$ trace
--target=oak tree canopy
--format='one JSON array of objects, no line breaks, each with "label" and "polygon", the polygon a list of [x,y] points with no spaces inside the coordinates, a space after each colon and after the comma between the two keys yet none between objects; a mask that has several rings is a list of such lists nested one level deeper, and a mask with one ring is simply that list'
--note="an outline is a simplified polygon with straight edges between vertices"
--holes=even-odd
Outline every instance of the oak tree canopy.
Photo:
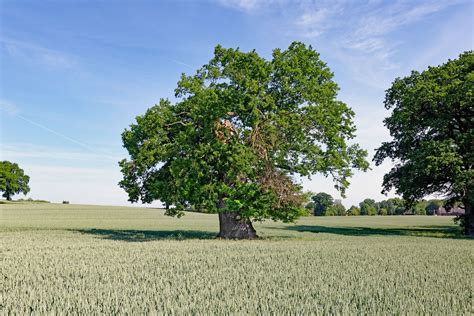
[{"label": "oak tree canopy", "polygon": [[251,221],[269,219],[291,222],[304,212],[305,196],[300,185],[295,181],[295,176],[308,176],[319,173],[332,177],[336,188],[344,194],[353,169],[367,170],[368,164],[365,159],[367,153],[356,144],[347,144],[355,136],[354,113],[347,105],[337,99],[338,86],[333,80],[333,74],[312,47],[295,41],[286,50],[274,49],[271,60],[266,60],[253,51],[247,53],[217,46],[212,59],[192,76],[182,75],[175,92],[176,102],[162,99],[122,133],[123,143],[131,158],[120,161],[123,178],[119,185],[128,193],[130,201],[148,203],[158,199],[168,206],[167,214],[180,216],[186,208],[202,209],[219,214],[220,226],[219,236],[223,238],[253,238],[257,236]]},{"label": "oak tree canopy", "polygon": [[28,183],[30,179],[28,175],[25,174],[23,169],[21,169],[17,163],[13,163],[9,161],[0,161],[0,192],[3,192],[2,196],[8,200],[8,201],[12,200],[12,196],[16,194],[22,193],[26,195],[30,190]]},{"label": "oak tree canopy", "polygon": [[386,93],[385,108],[392,110],[392,114],[384,120],[385,125],[389,130],[393,140],[382,144],[378,149],[374,160],[379,165],[387,158],[394,162],[394,166],[389,173],[385,175],[383,182],[384,192],[394,188],[409,204],[431,194],[439,194],[448,198],[448,206],[460,201],[465,209],[465,216],[461,219],[465,234],[474,236],[474,216],[473,212],[474,196],[474,53],[470,51],[460,55],[458,59],[451,60],[437,67],[430,67],[422,72],[413,71],[410,76],[396,79]]}]

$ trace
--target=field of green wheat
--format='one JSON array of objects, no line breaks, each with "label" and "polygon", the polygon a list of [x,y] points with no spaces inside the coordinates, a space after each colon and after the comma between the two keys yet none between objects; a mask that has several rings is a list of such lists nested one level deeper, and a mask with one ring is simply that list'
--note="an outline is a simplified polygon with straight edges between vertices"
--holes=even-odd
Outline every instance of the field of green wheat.
[{"label": "field of green wheat", "polygon": [[282,224],[269,221],[255,225],[261,239],[252,241],[230,241],[213,239],[218,229],[217,215],[190,213],[180,219],[167,217],[157,209],[24,203],[0,205],[0,314],[98,314],[253,314],[427,314],[460,315],[473,313],[473,292],[474,240],[460,238],[450,217],[309,217],[300,219],[296,224]]}]

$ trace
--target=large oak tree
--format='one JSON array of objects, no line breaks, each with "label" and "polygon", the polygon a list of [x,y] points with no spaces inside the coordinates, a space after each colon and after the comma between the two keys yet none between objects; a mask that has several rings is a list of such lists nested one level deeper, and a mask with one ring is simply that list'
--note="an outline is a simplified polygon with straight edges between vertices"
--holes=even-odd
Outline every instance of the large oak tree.
[{"label": "large oak tree", "polygon": [[385,107],[392,110],[392,115],[384,120],[385,124],[394,140],[382,144],[377,150],[374,160],[379,164],[389,157],[395,164],[389,173],[385,175],[383,183],[385,192],[393,188],[410,203],[432,194],[445,195],[448,199],[448,205],[461,201],[466,215],[461,219],[465,234],[474,236],[474,216],[473,211],[474,195],[474,55],[471,51],[462,54],[457,58],[437,67],[430,67],[421,73],[414,71],[408,77],[396,79],[391,88],[386,91]]},{"label": "large oak tree", "polygon": [[336,99],[338,87],[330,70],[311,47],[295,41],[287,50],[274,49],[272,60],[266,60],[253,51],[248,53],[216,46],[213,59],[191,76],[182,76],[175,91],[177,103],[163,99],[135,121],[122,135],[124,147],[129,151],[130,159],[120,161],[123,178],[119,185],[128,193],[130,201],[149,203],[157,199],[167,205],[167,214],[180,216],[186,208],[202,209],[219,214],[220,229],[219,236],[223,238],[255,238],[256,234],[251,221],[267,219],[293,221],[304,212],[305,197],[294,177],[321,173],[334,179],[336,188],[343,193],[348,186],[352,168],[367,170],[366,153],[355,144],[348,145],[347,141],[354,137],[353,111],[344,103]]}]

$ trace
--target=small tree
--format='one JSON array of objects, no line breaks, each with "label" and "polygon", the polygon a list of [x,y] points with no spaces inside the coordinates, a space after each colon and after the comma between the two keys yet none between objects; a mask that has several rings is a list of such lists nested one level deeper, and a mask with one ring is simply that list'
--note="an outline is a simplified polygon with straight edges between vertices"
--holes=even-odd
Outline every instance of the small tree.
[{"label": "small tree", "polygon": [[414,71],[408,77],[396,79],[386,93],[385,108],[392,110],[392,115],[385,119],[385,124],[394,140],[382,144],[377,150],[374,160],[378,166],[387,158],[397,162],[389,173],[384,176],[383,185],[385,193],[395,187],[397,193],[402,195],[409,205],[413,205],[417,201],[428,195],[441,194],[447,197],[447,206],[452,205],[457,201],[462,202],[465,210],[465,217],[462,221],[465,235],[474,235],[474,102],[474,53],[470,51],[462,54],[457,58],[437,67],[430,67],[422,73]]},{"label": "small tree", "polygon": [[10,201],[13,195],[17,194],[22,193],[26,195],[30,190],[28,185],[29,181],[29,176],[25,175],[23,170],[16,163],[12,163],[8,161],[2,161],[0,164],[0,192],[3,192],[2,196]]},{"label": "small tree", "polygon": [[317,216],[325,216],[329,214],[326,214],[329,208],[334,205],[334,200],[332,196],[331,195],[324,192],[320,192],[311,198],[314,204],[314,215]]},{"label": "small tree", "polygon": [[360,208],[360,214],[363,215],[377,215],[377,208],[375,200],[367,198],[359,204]]},{"label": "small tree", "polygon": [[295,42],[286,50],[274,49],[271,61],[265,60],[254,51],[246,53],[217,46],[212,60],[201,68],[192,76],[182,76],[175,91],[178,101],[174,104],[167,100],[160,100],[159,104],[151,108],[122,134],[124,146],[128,151],[131,159],[120,161],[123,178],[119,185],[128,193],[130,202],[161,200],[167,207],[167,214],[180,216],[185,209],[191,207],[207,210],[219,214],[220,229],[219,236],[223,238],[256,238],[256,233],[251,221],[269,218],[289,222],[303,214],[305,199],[300,186],[294,180],[295,176],[309,176],[316,173],[333,176],[336,187],[343,195],[353,168],[365,170],[369,167],[365,159],[367,153],[356,145],[348,145],[347,141],[354,138],[355,127],[353,123],[354,112],[344,103],[336,99],[338,86],[332,79],[333,74],[315,51],[301,43]]}]

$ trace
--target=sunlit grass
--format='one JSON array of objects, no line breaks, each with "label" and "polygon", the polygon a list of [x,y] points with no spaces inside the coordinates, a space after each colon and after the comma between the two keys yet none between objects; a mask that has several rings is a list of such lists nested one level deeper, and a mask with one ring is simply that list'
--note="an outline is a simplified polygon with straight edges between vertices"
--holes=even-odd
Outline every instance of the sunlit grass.
[{"label": "sunlit grass", "polygon": [[166,217],[161,210],[153,209],[45,204],[0,204],[0,314],[55,313],[93,314],[98,313],[233,314],[286,314],[290,313],[375,314],[472,314],[473,280],[469,273],[474,265],[473,240],[459,238],[458,230],[450,217],[358,217],[304,218],[294,225],[271,222],[259,223],[255,227],[262,239],[254,241],[227,241],[214,239],[218,229],[217,215],[191,213],[180,219]]}]

